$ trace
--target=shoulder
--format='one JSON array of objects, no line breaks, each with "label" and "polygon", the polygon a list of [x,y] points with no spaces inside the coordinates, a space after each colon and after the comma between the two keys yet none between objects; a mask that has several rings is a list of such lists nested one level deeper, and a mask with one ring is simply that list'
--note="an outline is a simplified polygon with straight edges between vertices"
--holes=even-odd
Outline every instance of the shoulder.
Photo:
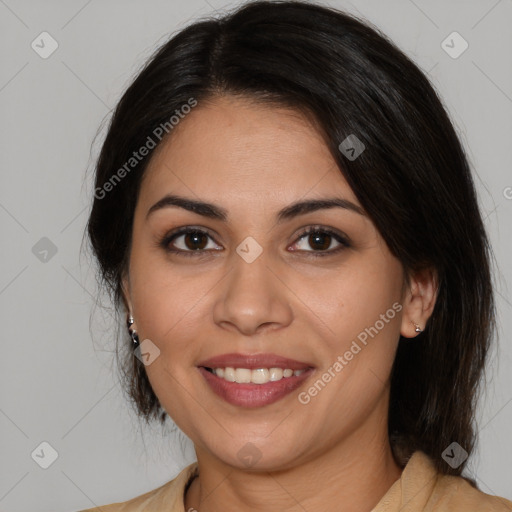
[{"label": "shoulder", "polygon": [[512,512],[512,501],[496,496],[489,495],[474,487],[463,477],[440,474],[436,469],[433,460],[426,454],[421,451],[416,451],[408,461],[403,470],[401,477],[396,481],[377,505],[371,512],[396,512],[406,510],[417,512],[423,511],[436,512]]},{"label": "shoulder", "polygon": [[174,479],[155,489],[126,501],[97,507],[79,511],[77,512],[159,512],[162,510],[168,510],[168,512],[182,512],[184,509],[183,498],[185,489],[190,481],[197,475],[197,461],[184,468]]},{"label": "shoulder", "polygon": [[487,512],[512,512],[512,501],[501,497],[489,495],[474,487],[466,480],[462,477],[448,476],[444,475],[438,477],[436,485],[432,494],[431,500],[434,510],[441,512],[448,511],[480,512],[485,510]]}]

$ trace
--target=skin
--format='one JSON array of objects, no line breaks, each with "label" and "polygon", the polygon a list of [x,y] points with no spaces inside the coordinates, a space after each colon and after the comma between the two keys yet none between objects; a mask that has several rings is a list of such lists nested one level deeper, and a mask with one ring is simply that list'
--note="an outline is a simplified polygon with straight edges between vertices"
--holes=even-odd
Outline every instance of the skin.
[{"label": "skin", "polygon": [[[126,304],[132,313],[140,340],[151,339],[161,353],[146,369],[151,385],[165,410],[194,443],[200,471],[185,496],[185,510],[192,507],[200,512],[242,510],[324,511],[331,510],[370,511],[402,473],[392,455],[387,432],[390,373],[400,335],[416,337],[413,321],[423,328],[434,307],[436,286],[434,274],[428,270],[412,276],[406,284],[403,270],[368,217],[343,208],[322,209],[276,224],[276,212],[297,200],[342,197],[360,206],[316,128],[301,114],[293,110],[262,105],[246,99],[224,96],[198,105],[173,131],[153,156],[143,180],[135,212],[130,260],[123,282]],[[229,352],[256,353],[269,352],[313,364],[316,372],[300,388],[275,403],[254,409],[232,406],[213,393],[196,367],[201,360]],[[348,349],[359,333],[376,322],[396,302],[403,307],[307,405],[298,401],[298,393],[307,389]],[[210,219],[177,207],[162,208],[145,217],[150,207],[168,193],[213,203],[228,210],[228,222]],[[322,251],[300,230],[317,225],[342,232],[350,241],[350,246],[336,253],[316,258],[310,254]],[[190,253],[198,246],[204,248],[191,256],[167,253],[158,243],[171,230],[186,226],[200,227],[211,235],[186,243],[186,236],[180,236],[170,244]],[[235,250],[248,235],[254,238],[264,251],[254,262],[248,264]],[[262,457],[249,469],[236,454],[250,441]],[[325,253],[341,246],[334,238],[327,238]]]}]

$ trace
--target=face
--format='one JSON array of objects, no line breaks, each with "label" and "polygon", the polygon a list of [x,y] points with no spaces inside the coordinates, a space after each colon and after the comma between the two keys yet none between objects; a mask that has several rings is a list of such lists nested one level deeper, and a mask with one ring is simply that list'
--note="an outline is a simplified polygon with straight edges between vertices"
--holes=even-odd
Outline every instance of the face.
[{"label": "face", "polygon": [[[393,256],[347,184],[317,130],[297,112],[226,97],[197,107],[184,118],[154,155],[145,174],[135,212],[129,268],[124,281],[125,292],[141,342],[149,338],[154,356],[145,368],[152,387],[166,411],[194,443],[199,454],[242,468],[251,456],[263,470],[288,467],[305,462],[334,447],[369,441],[386,420],[389,376],[402,326],[403,273],[401,263]],[[167,194],[214,206],[193,211],[170,200],[160,202]],[[290,208],[294,203],[337,199],[333,207]]]}]

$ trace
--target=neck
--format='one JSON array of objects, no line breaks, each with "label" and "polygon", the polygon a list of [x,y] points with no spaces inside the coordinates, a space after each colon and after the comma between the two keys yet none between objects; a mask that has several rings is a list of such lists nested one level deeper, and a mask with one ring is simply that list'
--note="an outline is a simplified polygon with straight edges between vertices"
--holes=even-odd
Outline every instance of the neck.
[{"label": "neck", "polygon": [[199,512],[217,512],[227,510],[241,510],[255,512],[273,510],[318,512],[328,510],[339,510],[342,503],[344,512],[371,511],[401,474],[402,469],[394,460],[389,443],[386,425],[382,425],[379,435],[375,435],[375,424],[370,429],[364,426],[323,453],[291,467],[274,471],[252,472],[229,466],[207,452],[196,451],[198,456],[199,476],[192,482],[185,496],[185,510],[194,509]]}]

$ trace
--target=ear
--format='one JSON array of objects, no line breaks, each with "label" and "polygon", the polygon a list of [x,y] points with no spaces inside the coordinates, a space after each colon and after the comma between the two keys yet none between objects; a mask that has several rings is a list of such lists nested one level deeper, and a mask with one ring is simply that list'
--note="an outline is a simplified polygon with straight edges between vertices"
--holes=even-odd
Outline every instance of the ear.
[{"label": "ear", "polygon": [[122,294],[122,298],[125,308],[127,312],[131,312],[132,310],[132,305],[130,295],[130,286],[129,277],[127,273],[128,272],[124,272],[122,278],[121,282]]},{"label": "ear", "polygon": [[438,283],[437,274],[434,270],[429,268],[417,272],[410,276],[409,283],[405,288],[405,292],[403,300],[403,310],[401,330],[401,335],[408,338],[412,338],[420,334],[415,330],[417,324],[423,331],[433,311],[438,294]]}]

